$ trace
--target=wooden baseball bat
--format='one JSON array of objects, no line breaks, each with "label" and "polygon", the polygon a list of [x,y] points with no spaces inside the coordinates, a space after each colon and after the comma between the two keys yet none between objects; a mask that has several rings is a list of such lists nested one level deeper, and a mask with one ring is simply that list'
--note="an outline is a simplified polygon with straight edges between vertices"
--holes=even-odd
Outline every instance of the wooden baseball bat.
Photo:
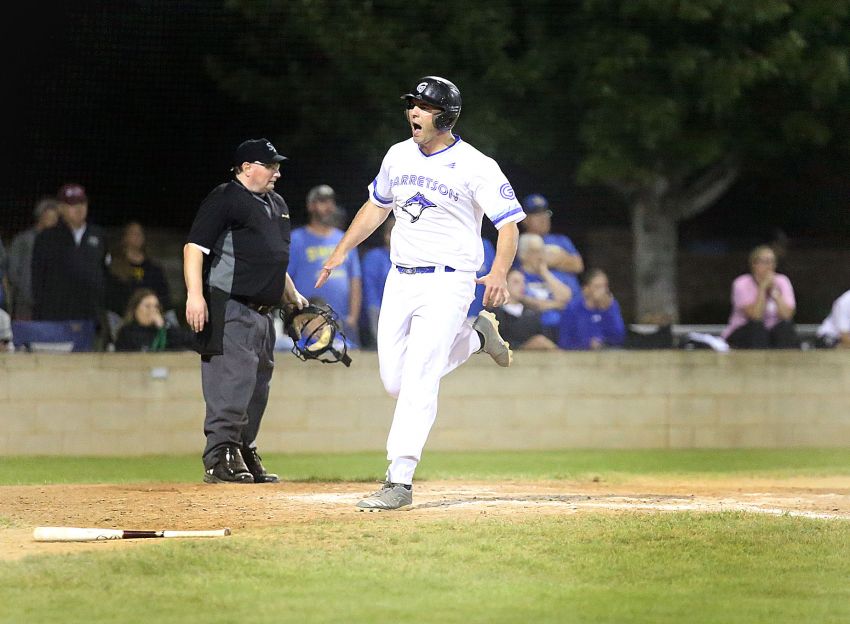
[{"label": "wooden baseball bat", "polygon": [[60,527],[36,527],[33,533],[34,541],[53,542],[77,542],[128,539],[149,538],[211,537],[229,536],[232,531],[228,528],[214,530],[187,530],[183,531],[169,530],[154,531],[150,530],[126,530],[94,528]]}]

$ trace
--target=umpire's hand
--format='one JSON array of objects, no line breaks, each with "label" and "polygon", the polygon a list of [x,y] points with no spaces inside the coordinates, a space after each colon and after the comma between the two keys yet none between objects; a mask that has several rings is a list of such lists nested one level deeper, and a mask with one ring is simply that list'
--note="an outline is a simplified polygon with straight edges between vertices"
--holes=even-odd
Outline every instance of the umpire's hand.
[{"label": "umpire's hand", "polygon": [[186,319],[189,326],[194,332],[201,332],[209,318],[209,314],[206,301],[202,295],[192,294],[187,295],[186,312]]}]

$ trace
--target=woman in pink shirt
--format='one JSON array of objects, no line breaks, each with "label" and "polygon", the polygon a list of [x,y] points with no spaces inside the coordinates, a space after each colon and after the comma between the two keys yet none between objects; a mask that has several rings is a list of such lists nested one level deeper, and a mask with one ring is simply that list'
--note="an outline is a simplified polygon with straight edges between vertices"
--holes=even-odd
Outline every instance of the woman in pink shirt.
[{"label": "woman in pink shirt", "polygon": [[732,310],[728,325],[721,335],[733,349],[797,349],[800,344],[793,321],[796,305],[793,288],[788,277],[775,272],[776,255],[770,246],[758,246],[749,254],[750,272],[735,278],[732,287]]}]

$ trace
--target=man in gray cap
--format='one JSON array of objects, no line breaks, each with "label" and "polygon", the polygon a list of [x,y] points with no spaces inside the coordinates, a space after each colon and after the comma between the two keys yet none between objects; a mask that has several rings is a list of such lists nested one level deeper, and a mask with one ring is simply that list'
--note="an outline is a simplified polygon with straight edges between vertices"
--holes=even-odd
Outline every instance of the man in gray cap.
[{"label": "man in gray cap", "polygon": [[[289,272],[298,290],[312,301],[314,297],[318,297],[332,308],[344,323],[345,334],[348,339],[358,336],[359,322],[362,300],[362,277],[359,257],[356,252],[349,253],[341,267],[335,272],[333,278],[319,293],[315,285],[324,263],[343,236],[343,231],[338,227],[340,210],[337,204],[334,190],[327,183],[311,188],[306,197],[306,205],[309,218],[308,225],[292,231],[292,246]],[[349,343],[349,348],[357,345]]]}]

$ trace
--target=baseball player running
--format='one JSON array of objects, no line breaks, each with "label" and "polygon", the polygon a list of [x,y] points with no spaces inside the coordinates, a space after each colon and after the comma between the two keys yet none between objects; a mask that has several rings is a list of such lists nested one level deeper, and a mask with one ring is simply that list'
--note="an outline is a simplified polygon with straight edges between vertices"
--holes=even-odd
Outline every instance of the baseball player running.
[{"label": "baseball player running", "polygon": [[[421,79],[412,91],[402,96],[412,137],[389,148],[377,176],[369,186],[369,196],[321,270],[315,286],[320,287],[343,262],[346,254],[372,234],[393,211],[396,219],[390,242],[392,267],[387,278],[378,325],[377,344],[381,378],[387,392],[398,399],[387,443],[389,466],[383,487],[356,504],[360,510],[391,510],[412,504],[412,478],[436,415],[440,379],[466,361],[475,352],[485,351],[502,367],[511,365],[512,351],[500,336],[494,314],[483,309],[471,324],[465,318],[477,283],[485,287],[483,302],[488,307],[499,307],[508,300],[506,276],[516,254],[519,221],[526,217],[499,165],[451,132],[461,110],[460,90],[446,79],[430,75]],[[484,213],[498,230],[496,255],[490,273],[476,280],[476,273],[483,260],[481,226]]]}]

